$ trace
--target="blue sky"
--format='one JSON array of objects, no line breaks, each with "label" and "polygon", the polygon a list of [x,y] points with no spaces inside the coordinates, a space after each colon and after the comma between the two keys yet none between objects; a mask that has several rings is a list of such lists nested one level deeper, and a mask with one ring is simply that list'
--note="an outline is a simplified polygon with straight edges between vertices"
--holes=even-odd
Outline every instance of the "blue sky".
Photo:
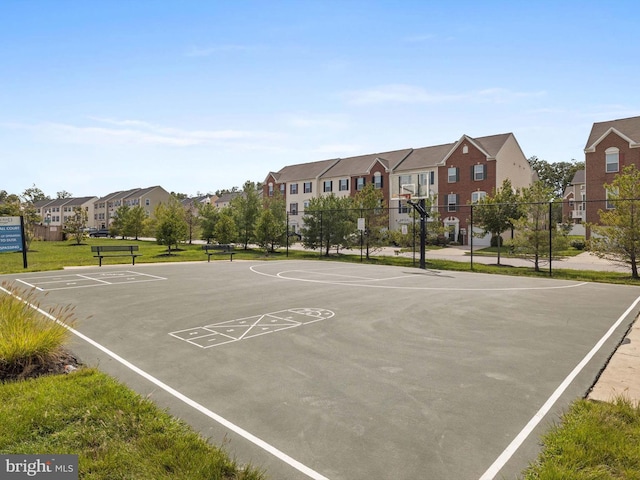
[{"label": "blue sky", "polygon": [[0,13],[0,190],[18,194],[34,184],[50,196],[64,189],[75,196],[104,195],[115,190],[160,185],[169,191],[193,194],[242,185],[246,180],[259,181],[288,164],[453,142],[465,134],[476,137],[513,131],[526,157],[536,156],[550,162],[584,160],[583,148],[593,122],[640,115],[640,84],[636,6],[630,1],[541,1],[537,2],[467,1],[188,1],[1,0]]}]

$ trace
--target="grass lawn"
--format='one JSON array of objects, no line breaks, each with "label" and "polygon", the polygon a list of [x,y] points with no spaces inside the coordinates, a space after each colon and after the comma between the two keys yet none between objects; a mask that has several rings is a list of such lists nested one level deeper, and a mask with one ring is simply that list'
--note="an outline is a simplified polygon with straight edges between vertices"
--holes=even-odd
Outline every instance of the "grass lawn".
[{"label": "grass lawn", "polygon": [[79,478],[97,480],[134,479],[139,480],[178,479],[186,480],[257,480],[265,478],[262,473],[248,466],[240,466],[222,450],[209,444],[182,422],[161,411],[149,400],[144,399],[110,377],[94,369],[81,369],[69,375],[52,375],[21,381],[0,383],[0,452],[7,454],[79,454]]}]

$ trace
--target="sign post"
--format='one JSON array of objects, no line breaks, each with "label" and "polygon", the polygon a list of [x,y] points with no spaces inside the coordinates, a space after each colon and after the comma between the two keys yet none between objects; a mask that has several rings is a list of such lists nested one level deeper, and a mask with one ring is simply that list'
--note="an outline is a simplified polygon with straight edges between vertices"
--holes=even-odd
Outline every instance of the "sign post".
[{"label": "sign post", "polygon": [[24,220],[23,216],[15,216],[11,217],[0,217],[0,252],[12,252],[21,251],[23,255],[23,267],[27,269],[26,240],[24,226]]}]

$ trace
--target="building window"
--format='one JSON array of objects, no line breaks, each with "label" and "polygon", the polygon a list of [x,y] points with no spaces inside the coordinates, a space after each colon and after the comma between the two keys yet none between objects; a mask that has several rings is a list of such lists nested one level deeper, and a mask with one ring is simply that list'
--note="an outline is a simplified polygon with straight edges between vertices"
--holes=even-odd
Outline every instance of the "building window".
[{"label": "building window", "polygon": [[606,150],[605,153],[606,173],[611,173],[619,171],[619,149],[613,147]]},{"label": "building window", "polygon": [[348,191],[349,189],[349,180],[347,179],[340,179],[339,182],[339,191]]},{"label": "building window", "polygon": [[447,211],[449,212],[453,212],[457,211],[458,199],[458,195],[456,194],[448,194],[447,197]]},{"label": "building window", "polygon": [[298,192],[298,185],[297,183],[293,183],[291,184],[290,185],[290,194],[297,194]]},{"label": "building window", "polygon": [[477,203],[486,197],[486,192],[480,191],[475,191],[477,192],[472,192],[471,197],[471,202],[473,203]]},{"label": "building window", "polygon": [[613,187],[609,187],[606,191],[606,209],[611,210],[616,208],[615,201],[618,196],[618,189]]},{"label": "building window", "polygon": [[145,199],[145,206],[150,206],[150,199]]},{"label": "building window", "polygon": [[398,213],[402,214],[406,214],[409,213],[409,207],[407,203],[403,201],[399,201]]},{"label": "building window", "polygon": [[383,185],[382,176],[379,172],[376,172],[373,177],[373,182],[375,190],[376,189],[381,189]]},{"label": "building window", "polygon": [[310,205],[310,201],[307,200],[303,202],[303,207],[306,209],[308,209]]},{"label": "building window", "polygon": [[459,171],[457,167],[449,167],[448,170],[448,183],[454,183],[459,181]]},{"label": "building window", "polygon": [[330,180],[325,180],[323,184],[323,192],[328,193],[332,192],[332,181]]},{"label": "building window", "polygon": [[268,186],[268,196],[273,196],[274,192],[273,183],[269,183]]},{"label": "building window", "polygon": [[304,182],[303,187],[304,193],[312,193],[312,182]]},{"label": "building window", "polygon": [[480,165],[474,165],[472,168],[472,173],[473,179],[474,181],[478,181],[485,180],[486,178],[486,165],[478,164]]},{"label": "building window", "polygon": [[464,154],[468,154],[468,147],[467,145],[463,145],[462,152]]},{"label": "building window", "polygon": [[289,211],[291,215],[297,215],[298,213],[298,203],[291,203],[290,206]]},{"label": "building window", "polygon": [[279,185],[281,195],[285,195],[286,188],[286,184],[284,183],[283,183]]},{"label": "building window", "polygon": [[356,179],[356,190],[359,191],[363,189],[365,185],[365,179],[364,177],[360,177]]}]

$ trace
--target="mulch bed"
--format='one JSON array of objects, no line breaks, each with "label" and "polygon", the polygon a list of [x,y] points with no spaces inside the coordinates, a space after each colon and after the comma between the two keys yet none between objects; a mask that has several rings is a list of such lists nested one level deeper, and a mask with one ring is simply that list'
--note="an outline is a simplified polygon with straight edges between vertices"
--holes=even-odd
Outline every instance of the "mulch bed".
[{"label": "mulch bed", "polygon": [[60,352],[48,361],[43,363],[32,363],[24,367],[16,369],[0,368],[0,382],[2,382],[34,378],[45,375],[60,374],[67,374],[83,365],[76,356],[71,352],[65,349],[61,349]]}]

